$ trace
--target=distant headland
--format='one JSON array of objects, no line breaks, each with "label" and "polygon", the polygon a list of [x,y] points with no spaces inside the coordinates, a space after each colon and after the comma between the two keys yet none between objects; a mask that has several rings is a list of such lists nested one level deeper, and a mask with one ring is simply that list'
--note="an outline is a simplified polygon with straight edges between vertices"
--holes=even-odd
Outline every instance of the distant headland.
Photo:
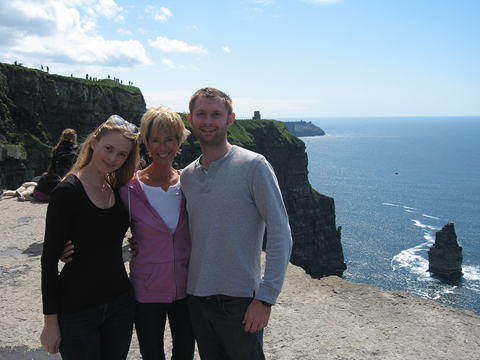
[{"label": "distant headland", "polygon": [[[315,125],[311,122],[306,122],[301,120],[299,121],[290,121],[284,122],[287,127],[296,137],[317,136],[322,136],[326,134],[322,129]],[[261,116],[260,111],[254,111],[254,115],[251,120],[261,120]]]},{"label": "distant headland", "polygon": [[299,121],[292,121],[284,122],[287,127],[294,135],[298,137],[315,136],[322,136],[326,133],[319,127],[315,125],[311,122],[306,122],[301,120]]}]

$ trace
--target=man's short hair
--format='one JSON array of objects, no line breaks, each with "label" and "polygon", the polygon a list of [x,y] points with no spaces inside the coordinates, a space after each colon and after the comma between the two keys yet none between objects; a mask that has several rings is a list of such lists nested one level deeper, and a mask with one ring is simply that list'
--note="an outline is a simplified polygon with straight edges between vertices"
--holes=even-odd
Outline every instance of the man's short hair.
[{"label": "man's short hair", "polygon": [[198,98],[203,97],[214,98],[216,97],[223,101],[226,107],[227,111],[227,116],[231,115],[233,111],[233,104],[230,96],[223,92],[215,88],[211,87],[207,87],[198,90],[194,93],[190,99],[189,104],[189,111],[191,115],[193,115],[193,111],[195,107],[195,104]]}]

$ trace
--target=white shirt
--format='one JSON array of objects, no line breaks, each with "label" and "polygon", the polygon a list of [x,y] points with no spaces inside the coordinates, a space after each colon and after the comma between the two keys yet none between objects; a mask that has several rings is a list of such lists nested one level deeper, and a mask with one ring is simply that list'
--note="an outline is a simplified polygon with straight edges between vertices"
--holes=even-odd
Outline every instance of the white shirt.
[{"label": "white shirt", "polygon": [[180,179],[176,184],[170,187],[166,193],[161,187],[153,187],[140,182],[143,189],[151,206],[154,208],[164,221],[170,230],[172,234],[174,234],[178,223],[181,205],[181,201],[182,195],[180,187]]}]

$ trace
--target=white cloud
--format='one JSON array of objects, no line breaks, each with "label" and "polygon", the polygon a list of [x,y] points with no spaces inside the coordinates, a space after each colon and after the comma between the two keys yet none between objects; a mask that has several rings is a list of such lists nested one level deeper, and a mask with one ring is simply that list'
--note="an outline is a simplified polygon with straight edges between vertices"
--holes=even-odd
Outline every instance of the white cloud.
[{"label": "white cloud", "polygon": [[166,22],[168,19],[168,17],[172,17],[173,15],[168,8],[161,7],[162,14],[156,14],[154,18],[157,21]]},{"label": "white cloud", "polygon": [[231,51],[229,47],[227,46],[226,46],[222,48],[225,52],[230,53],[231,53]]},{"label": "white cloud", "polygon": [[147,34],[148,33],[144,30],[146,29],[140,28],[136,31],[143,34]]},{"label": "white cloud", "polygon": [[[68,1],[50,0],[17,0],[2,4],[0,15],[0,56],[5,59],[22,61],[27,66],[38,66],[38,63],[62,65],[80,64],[84,66],[102,66],[120,68],[126,68],[139,64],[147,64],[151,63],[142,44],[137,41],[131,40],[125,41],[109,40],[97,34],[96,30],[97,26],[96,19],[97,15],[118,19],[118,12],[122,9],[115,6],[114,1],[92,0],[72,0]],[[86,6],[94,10],[95,16],[88,16],[92,12],[84,10]]]},{"label": "white cloud", "polygon": [[109,19],[113,19],[116,21],[124,21],[124,20],[123,16],[118,14],[122,11],[122,7],[118,6],[113,0],[97,0],[92,6],[92,7],[96,12],[96,13]]},{"label": "white cloud", "polygon": [[122,35],[132,35],[132,32],[128,30],[122,29],[118,29],[117,32]]},{"label": "white cloud", "polygon": [[149,40],[149,46],[154,47],[166,52],[189,53],[207,53],[207,51],[200,46],[191,46],[186,43],[182,41],[176,40],[171,40],[164,37],[159,36],[155,41]]},{"label": "white cloud", "polygon": [[145,12],[152,15],[155,21],[159,21],[163,23],[167,22],[169,17],[173,17],[172,13],[168,8],[164,7],[160,7],[160,9],[159,9],[155,6],[148,5],[145,10]]},{"label": "white cloud", "polygon": [[162,64],[165,65],[170,69],[174,69],[175,67],[175,66],[172,60],[170,59],[162,58],[161,61]]}]

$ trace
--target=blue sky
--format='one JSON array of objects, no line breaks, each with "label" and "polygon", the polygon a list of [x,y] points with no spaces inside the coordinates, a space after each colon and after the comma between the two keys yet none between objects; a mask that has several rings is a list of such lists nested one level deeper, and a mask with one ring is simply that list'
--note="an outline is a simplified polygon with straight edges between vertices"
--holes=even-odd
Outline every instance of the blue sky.
[{"label": "blue sky", "polygon": [[17,61],[31,68],[49,67],[50,73],[83,77],[87,74],[98,78],[115,77],[140,87],[148,107],[163,103],[178,112],[188,112],[188,99],[200,87],[214,86],[228,93],[232,97],[237,118],[252,118],[254,110],[260,110],[262,118],[307,117],[432,116],[480,116],[480,0],[241,0],[178,1],[68,0],[0,0],[0,62],[9,63]]}]

